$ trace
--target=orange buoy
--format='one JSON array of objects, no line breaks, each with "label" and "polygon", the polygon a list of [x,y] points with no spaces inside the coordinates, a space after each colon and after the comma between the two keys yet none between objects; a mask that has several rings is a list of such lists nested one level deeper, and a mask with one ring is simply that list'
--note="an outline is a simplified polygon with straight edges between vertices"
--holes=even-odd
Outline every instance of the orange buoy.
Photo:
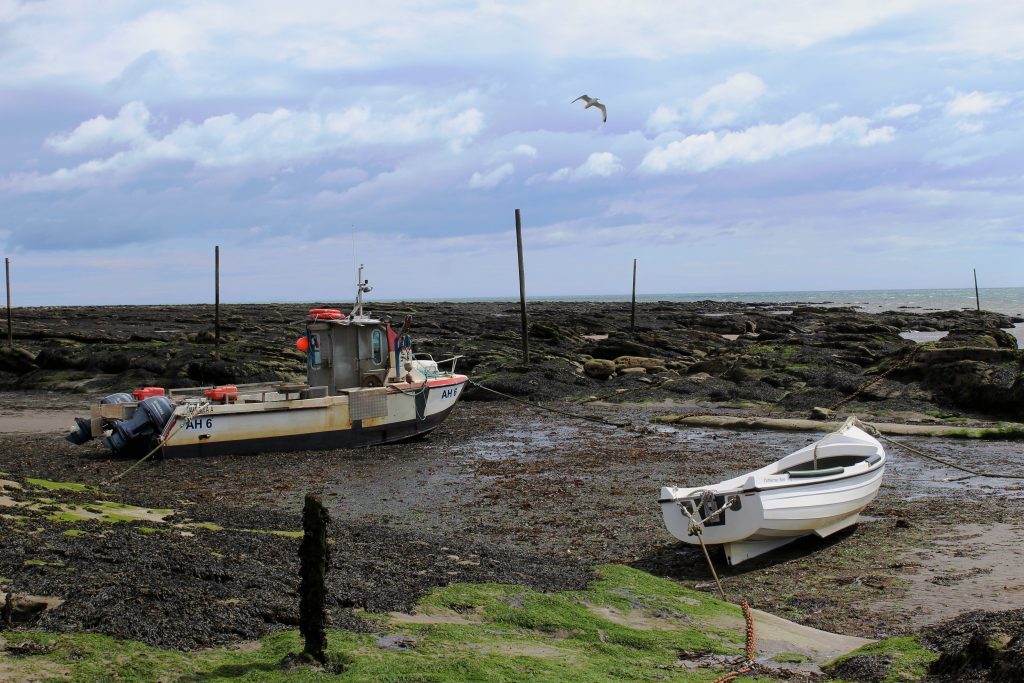
[{"label": "orange buoy", "polygon": [[295,343],[296,348],[301,351],[307,351],[309,346],[309,342],[308,337],[304,336],[297,339]]}]

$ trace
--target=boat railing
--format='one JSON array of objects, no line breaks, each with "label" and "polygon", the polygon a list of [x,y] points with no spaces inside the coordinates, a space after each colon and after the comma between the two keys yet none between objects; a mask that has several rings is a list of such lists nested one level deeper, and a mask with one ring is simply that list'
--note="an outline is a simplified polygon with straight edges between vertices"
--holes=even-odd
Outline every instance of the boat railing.
[{"label": "boat railing", "polygon": [[443,360],[435,361],[430,353],[416,353],[412,356],[417,360],[426,360],[432,362],[434,362],[439,369],[444,365],[450,363],[451,365],[449,372],[454,375],[457,362],[460,358],[464,357],[464,354],[453,355],[452,357]]}]

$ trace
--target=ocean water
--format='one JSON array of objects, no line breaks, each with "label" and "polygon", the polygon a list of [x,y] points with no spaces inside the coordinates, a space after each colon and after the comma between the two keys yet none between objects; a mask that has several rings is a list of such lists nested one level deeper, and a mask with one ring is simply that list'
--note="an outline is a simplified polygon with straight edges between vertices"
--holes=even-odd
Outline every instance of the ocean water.
[{"label": "ocean water", "polygon": [[[959,289],[850,290],[828,291],[734,292],[722,293],[638,294],[636,299],[641,302],[667,301],[678,302],[713,301],[838,306],[852,306],[865,312],[897,311],[920,312],[948,310],[975,309],[976,304],[974,288]],[[1008,288],[981,288],[979,293],[981,309],[1024,318],[1024,287]],[[630,301],[630,294],[543,296],[528,296],[528,301]],[[516,301],[517,297],[450,298],[434,299],[440,301]]]}]

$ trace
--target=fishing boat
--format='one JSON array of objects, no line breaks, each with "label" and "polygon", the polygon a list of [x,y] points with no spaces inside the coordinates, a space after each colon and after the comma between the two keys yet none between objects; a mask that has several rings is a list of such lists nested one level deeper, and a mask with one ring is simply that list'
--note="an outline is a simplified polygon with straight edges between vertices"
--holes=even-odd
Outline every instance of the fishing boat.
[{"label": "fishing boat", "polygon": [[811,534],[824,538],[857,522],[860,512],[877,496],[886,463],[886,454],[879,441],[868,434],[856,418],[851,417],[839,430],[764,467],[714,485],[690,488],[663,487],[659,501],[667,528],[677,538],[687,543],[721,545],[731,566]]},{"label": "fishing boat", "polygon": [[96,437],[116,454],[135,456],[151,453],[167,457],[365,447],[419,437],[438,427],[452,411],[469,378],[455,371],[459,355],[438,362],[427,354],[414,354],[409,334],[410,317],[397,332],[388,321],[378,319],[363,311],[363,294],[371,290],[360,266],[355,306],[347,316],[338,309],[311,309],[304,323],[305,332],[295,344],[307,354],[307,383],[264,383],[181,389],[146,387],[105,397],[91,407],[90,416],[77,418],[67,440],[80,445]]}]

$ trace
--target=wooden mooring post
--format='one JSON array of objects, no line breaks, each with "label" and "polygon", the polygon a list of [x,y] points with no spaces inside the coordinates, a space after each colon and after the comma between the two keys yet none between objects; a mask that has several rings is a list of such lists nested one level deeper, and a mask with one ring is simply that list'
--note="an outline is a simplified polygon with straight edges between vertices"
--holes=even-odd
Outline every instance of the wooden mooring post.
[{"label": "wooden mooring post", "polygon": [[7,343],[9,347],[13,348],[12,308],[11,299],[10,268],[10,261],[9,257],[5,257],[6,294],[7,318]]},{"label": "wooden mooring post", "polygon": [[214,355],[215,359],[219,360],[220,330],[220,300],[219,277],[220,253],[218,244],[215,248],[215,351]]},{"label": "wooden mooring post", "polygon": [[631,311],[631,323],[630,327],[631,333],[635,331],[636,296],[636,283],[637,259],[633,258],[632,296]]},{"label": "wooden mooring post", "polygon": [[525,293],[525,283],[523,249],[522,240],[521,216],[520,209],[516,208],[515,213],[519,277],[523,353],[523,364],[528,366],[530,361],[529,354],[528,321],[528,317]]},{"label": "wooden mooring post", "polygon": [[300,603],[299,608],[300,632],[304,639],[303,657],[323,664],[327,662],[326,615],[325,605],[326,591],[325,578],[330,562],[330,554],[326,535],[329,515],[319,499],[308,492],[305,496],[303,515],[303,539],[299,548],[300,564]]},{"label": "wooden mooring post", "polygon": [[976,269],[973,269],[974,279],[974,285],[976,297],[976,308],[980,313],[980,299],[978,287],[977,276]]}]

